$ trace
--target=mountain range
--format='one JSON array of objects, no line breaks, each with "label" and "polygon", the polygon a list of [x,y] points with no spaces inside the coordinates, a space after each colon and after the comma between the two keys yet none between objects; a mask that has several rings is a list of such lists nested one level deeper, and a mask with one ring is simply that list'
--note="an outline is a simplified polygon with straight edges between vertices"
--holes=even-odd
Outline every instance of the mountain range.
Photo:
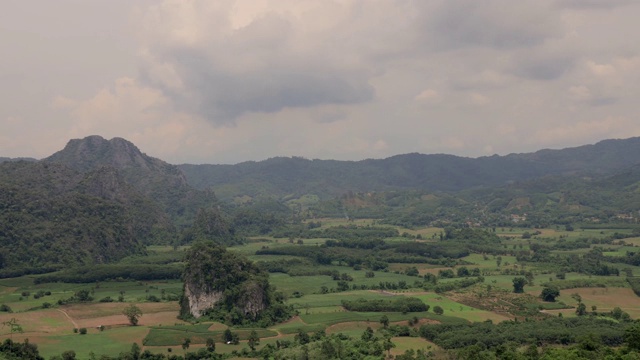
[{"label": "mountain range", "polygon": [[[559,150],[542,150],[534,153],[472,158],[443,155],[404,154],[388,158],[357,161],[314,160],[283,157],[234,165],[172,165],[142,153],[134,144],[122,138],[104,139],[98,135],[69,141],[65,148],[42,160],[0,158],[0,277],[82,264],[109,263],[144,251],[145,245],[153,243],[176,243],[177,238],[186,241],[213,234],[232,234],[237,228],[264,234],[282,225],[291,213],[286,204],[300,216],[303,208],[317,215],[341,215],[347,210],[366,217],[385,217],[396,224],[417,225],[427,224],[447,214],[458,214],[454,221],[467,221],[470,213],[481,212],[486,219],[501,219],[505,212],[528,212],[531,219],[538,213],[538,224],[556,223],[562,215],[569,222],[590,217],[615,217],[618,212],[635,212],[640,200],[640,138],[601,141],[597,144]],[[211,229],[212,224],[223,224],[222,228]]]},{"label": "mountain range", "polygon": [[514,182],[528,180],[553,175],[597,176],[611,174],[636,164],[640,163],[640,137],[620,140],[605,140],[593,145],[587,145],[559,150],[542,150],[532,153],[470,158],[440,154],[429,155],[414,153],[394,156],[384,159],[370,159],[359,161],[313,160],[296,157],[279,157],[257,162],[250,161],[234,165],[178,165],[191,185],[200,189],[212,189],[221,200],[248,199],[259,197],[274,197],[285,200],[298,198],[308,193],[325,200],[349,192],[361,192],[418,189],[428,191],[458,191],[471,188],[500,186]]}]

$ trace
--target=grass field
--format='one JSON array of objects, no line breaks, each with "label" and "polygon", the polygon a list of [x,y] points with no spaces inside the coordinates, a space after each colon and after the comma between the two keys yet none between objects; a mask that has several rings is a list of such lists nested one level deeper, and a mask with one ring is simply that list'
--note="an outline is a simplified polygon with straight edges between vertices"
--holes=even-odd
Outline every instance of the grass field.
[{"label": "grass field", "polygon": [[579,294],[587,308],[587,311],[591,312],[591,306],[596,306],[598,312],[606,312],[610,311],[615,307],[619,307],[633,318],[636,319],[640,316],[640,306],[639,308],[640,298],[629,288],[578,288],[576,289],[562,290],[558,300],[564,302],[569,305],[576,305],[576,301],[570,296],[573,294]]},{"label": "grass field", "polygon": [[391,354],[395,356],[403,354],[408,350],[417,350],[419,349],[429,353],[431,351],[435,353],[440,350],[438,346],[422,338],[416,337],[395,337],[391,339],[396,346],[391,350]]}]

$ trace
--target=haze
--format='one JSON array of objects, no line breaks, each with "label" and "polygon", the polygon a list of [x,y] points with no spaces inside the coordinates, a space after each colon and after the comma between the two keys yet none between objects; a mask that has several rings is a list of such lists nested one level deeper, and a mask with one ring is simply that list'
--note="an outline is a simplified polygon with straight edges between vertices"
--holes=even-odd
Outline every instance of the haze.
[{"label": "haze", "polygon": [[94,135],[127,138],[148,154],[173,163],[231,163],[280,156],[349,160],[386,157],[407,152],[446,153],[472,157],[580,145],[604,139],[640,136],[637,100],[640,96],[640,47],[635,36],[640,32],[640,2],[628,0],[504,0],[308,1],[304,0],[206,1],[70,1],[8,1],[0,6],[0,156],[41,158],[63,148],[69,139]]}]

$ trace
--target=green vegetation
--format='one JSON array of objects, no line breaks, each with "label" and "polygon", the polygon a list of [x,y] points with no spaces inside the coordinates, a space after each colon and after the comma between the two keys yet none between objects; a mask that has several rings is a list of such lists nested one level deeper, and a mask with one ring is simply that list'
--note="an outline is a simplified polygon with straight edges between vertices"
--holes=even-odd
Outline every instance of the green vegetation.
[{"label": "green vegetation", "polygon": [[[497,168],[506,158],[467,159],[413,155],[354,164],[296,159],[272,159],[263,163],[247,164],[218,183],[226,203],[217,201],[210,190],[196,190],[184,181],[178,168],[141,154],[133,145],[119,138],[111,141],[95,137],[71,142],[68,148],[45,161],[1,163],[0,171],[0,276],[0,318],[5,343],[0,346],[0,359],[35,358],[167,359],[292,358],[363,359],[486,358],[541,359],[570,358],[635,358],[637,353],[640,283],[640,229],[636,215],[640,209],[640,172],[637,167],[614,173],[624,161],[611,161],[597,166],[574,159],[586,176],[561,175],[565,167],[543,153],[533,165],[525,156],[508,158],[515,167]],[[493,165],[473,172],[478,176],[450,179],[476,161]],[[341,177],[326,183],[320,173],[344,168]],[[603,156],[591,148],[576,150],[574,154],[588,154],[594,164]],[[250,177],[256,167],[263,171],[259,177]],[[505,173],[514,181],[503,187]],[[424,161],[433,161],[434,168],[424,167]],[[277,165],[279,174],[271,173],[270,166]],[[566,160],[566,152],[553,153]]]},{"label": "green vegetation", "polygon": [[141,309],[133,304],[131,304],[123,310],[123,315],[125,315],[132,326],[136,326],[138,323],[139,319],[143,314]]},{"label": "green vegetation", "polygon": [[[186,252],[185,259],[186,264],[183,276],[184,286],[183,295],[180,301],[181,307],[180,316],[185,319],[198,318],[204,315],[211,320],[226,322],[230,325],[251,324],[259,323],[263,327],[290,318],[290,308],[284,305],[282,295],[274,291],[270,286],[267,274],[253,263],[241,255],[227,251],[222,247],[213,243],[196,243]],[[203,298],[212,299],[205,302],[207,304],[204,308],[201,304]]]}]

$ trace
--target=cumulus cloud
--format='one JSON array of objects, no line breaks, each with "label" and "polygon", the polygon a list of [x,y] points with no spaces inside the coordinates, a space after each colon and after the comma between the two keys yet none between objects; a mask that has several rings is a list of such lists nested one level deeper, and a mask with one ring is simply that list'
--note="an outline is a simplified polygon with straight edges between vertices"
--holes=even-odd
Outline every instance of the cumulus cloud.
[{"label": "cumulus cloud", "polygon": [[[380,27],[378,21],[382,14],[373,5],[365,8],[361,1],[331,2],[292,2],[288,11],[281,11],[276,2],[270,2],[268,8],[242,8],[242,2],[224,1],[211,5],[209,1],[177,2],[168,1],[153,8],[144,19],[145,29],[142,35],[144,46],[142,78],[145,83],[159,88],[183,110],[196,113],[217,124],[230,124],[246,113],[274,113],[290,107],[311,107],[332,104],[357,104],[371,101],[376,93],[368,80],[382,69],[372,58],[393,53],[393,42],[369,39],[367,35],[389,36],[394,27]],[[384,8],[395,8],[392,3],[383,2]]]}]

